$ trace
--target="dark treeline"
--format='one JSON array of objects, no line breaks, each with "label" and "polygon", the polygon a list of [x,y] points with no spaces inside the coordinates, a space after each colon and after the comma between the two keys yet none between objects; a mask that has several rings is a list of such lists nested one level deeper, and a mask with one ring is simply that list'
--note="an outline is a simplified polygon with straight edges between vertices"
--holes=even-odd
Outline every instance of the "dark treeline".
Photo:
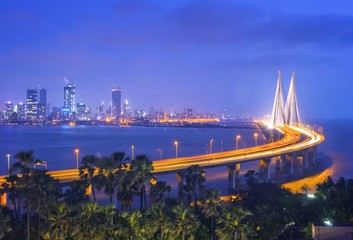
[{"label": "dark treeline", "polygon": [[[153,169],[152,162],[144,155],[139,155],[132,162],[121,152],[115,152],[111,156],[98,158],[92,155],[83,157],[80,172],[80,180],[74,181],[66,191],[62,190],[58,181],[47,174],[46,170],[36,169],[32,167],[36,161],[31,151],[18,153],[15,157],[19,160],[12,165],[7,181],[3,186],[8,195],[8,207],[0,207],[0,239],[133,239],[219,239],[223,240],[234,239],[295,239],[311,238],[311,223],[322,224],[328,220],[335,224],[346,224],[353,223],[353,180],[341,178],[334,182],[330,177],[316,187],[315,194],[309,195],[310,189],[304,185],[302,194],[294,194],[276,184],[270,183],[258,183],[255,171],[249,171],[246,175],[248,188],[233,195],[230,201],[222,201],[217,189],[204,189],[205,178],[203,169],[196,165],[190,166],[184,173],[185,183],[178,199],[168,196],[171,189],[165,182],[159,181],[151,173]],[[110,204],[104,205],[96,203],[95,189],[102,191],[108,196]],[[151,204],[147,207],[146,188],[150,190]],[[133,209],[133,202],[139,200],[139,209]],[[92,189],[91,197],[86,195],[88,189]],[[115,199],[119,202],[119,208],[114,207]]]}]

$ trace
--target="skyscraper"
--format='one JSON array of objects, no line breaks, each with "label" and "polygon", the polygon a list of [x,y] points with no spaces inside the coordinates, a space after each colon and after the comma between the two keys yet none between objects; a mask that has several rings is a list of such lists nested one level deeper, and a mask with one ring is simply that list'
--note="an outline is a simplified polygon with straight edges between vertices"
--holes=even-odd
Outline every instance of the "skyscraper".
[{"label": "skyscraper", "polygon": [[121,88],[117,88],[113,87],[112,90],[112,113],[113,117],[117,117],[115,118],[117,119],[121,117]]},{"label": "skyscraper", "polygon": [[124,105],[124,110],[123,108],[124,112],[124,117],[126,118],[130,118],[131,116],[131,108],[129,104],[127,99],[126,98]]},{"label": "skyscraper", "polygon": [[12,115],[14,112],[14,104],[10,101],[8,102],[6,102],[5,107],[6,107],[5,112],[5,119],[10,119]]},{"label": "skyscraper", "polygon": [[68,118],[68,117],[72,115],[73,112],[76,112],[75,99],[75,85],[72,83],[67,83],[67,84],[64,88],[64,100],[63,113],[64,117]]},{"label": "skyscraper", "polygon": [[46,89],[42,88],[40,88],[39,90],[39,94],[38,111],[38,118],[41,119],[45,118],[47,115],[47,110],[46,112],[47,106],[47,93]]},{"label": "skyscraper", "polygon": [[25,120],[26,112],[26,105],[21,102],[18,104],[17,105],[17,109],[18,119],[21,120]]},{"label": "skyscraper", "polygon": [[27,109],[26,116],[27,114],[27,119],[32,120],[36,119],[38,115],[38,93],[36,89],[28,89],[27,92]]}]

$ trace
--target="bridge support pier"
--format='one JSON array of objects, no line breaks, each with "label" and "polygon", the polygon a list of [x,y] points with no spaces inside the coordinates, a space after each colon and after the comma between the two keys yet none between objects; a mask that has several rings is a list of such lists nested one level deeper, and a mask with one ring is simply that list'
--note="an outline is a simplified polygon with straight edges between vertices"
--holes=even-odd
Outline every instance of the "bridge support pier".
[{"label": "bridge support pier", "polygon": [[261,159],[259,162],[259,176],[261,181],[265,182],[270,181],[270,168],[271,158],[264,158],[266,159]]},{"label": "bridge support pier", "polygon": [[229,165],[227,165],[228,177],[228,189],[230,190],[234,189],[234,181],[235,165],[233,164]]},{"label": "bridge support pier", "polygon": [[281,160],[282,156],[281,155],[279,156],[273,157],[274,162],[275,160],[275,164],[276,168],[275,166],[276,171],[280,171],[281,167]]},{"label": "bridge support pier", "polygon": [[176,172],[178,183],[178,194],[179,198],[181,198],[183,191],[184,182],[185,174],[184,172],[178,172],[177,174]]},{"label": "bridge support pier", "polygon": [[316,159],[317,147],[315,146],[311,148],[309,153],[310,163],[312,165],[314,165],[316,163]]},{"label": "bridge support pier", "polygon": [[240,163],[237,163],[235,166],[235,179],[234,184],[235,182],[235,187],[237,190],[240,186]]},{"label": "bridge support pier", "polygon": [[0,205],[2,206],[6,206],[7,204],[7,193],[2,193],[0,196]]},{"label": "bridge support pier", "polygon": [[309,155],[309,151],[307,150],[303,150],[303,169],[306,170],[308,169]]},{"label": "bridge support pier", "polygon": [[288,173],[289,175],[293,175],[294,173],[294,167],[295,151],[294,153],[286,154],[286,162],[289,163],[288,166]]}]

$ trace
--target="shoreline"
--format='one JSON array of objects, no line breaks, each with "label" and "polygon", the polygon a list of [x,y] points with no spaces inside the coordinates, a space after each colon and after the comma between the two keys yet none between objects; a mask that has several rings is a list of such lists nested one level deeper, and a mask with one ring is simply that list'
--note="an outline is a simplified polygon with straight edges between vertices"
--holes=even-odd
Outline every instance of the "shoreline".
[{"label": "shoreline", "polygon": [[302,193],[301,187],[305,184],[311,189],[307,192],[311,193],[316,191],[315,187],[317,183],[322,183],[327,177],[331,175],[333,168],[333,161],[329,156],[325,155],[321,155],[318,159],[318,161],[314,166],[318,167],[314,170],[312,165],[304,175],[303,178],[298,177],[298,178],[292,180],[292,181],[281,183],[281,186],[288,189],[293,193]]}]

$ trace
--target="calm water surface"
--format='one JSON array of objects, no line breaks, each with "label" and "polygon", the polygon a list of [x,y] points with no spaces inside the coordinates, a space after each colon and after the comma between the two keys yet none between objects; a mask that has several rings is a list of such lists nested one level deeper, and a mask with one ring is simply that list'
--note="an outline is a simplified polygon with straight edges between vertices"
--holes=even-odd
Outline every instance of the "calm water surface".
[{"label": "calm water surface", "polygon": [[[209,152],[210,139],[214,139],[213,146],[213,152],[218,151],[227,151],[235,148],[235,136],[240,133],[239,147],[249,146],[253,146],[255,143],[253,135],[256,132],[261,133],[256,129],[247,129],[201,128],[161,128],[141,127],[121,128],[114,126],[77,126],[73,127],[63,126],[36,127],[24,126],[17,127],[0,127],[0,174],[5,174],[7,170],[7,165],[6,154],[11,154],[11,162],[15,161],[13,156],[20,151],[26,151],[33,150],[35,158],[47,161],[50,170],[76,168],[76,163],[74,149],[76,148],[80,149],[80,158],[85,155],[92,154],[99,154],[106,157],[115,151],[122,151],[126,153],[126,156],[131,157],[131,146],[134,145],[134,155],[145,154],[152,160],[160,159],[160,149],[162,149],[162,158],[171,158],[175,157],[175,150],[174,141],[179,141],[178,152],[178,156],[189,156],[207,153]],[[265,141],[264,137],[259,134],[258,143],[260,144]]]}]

